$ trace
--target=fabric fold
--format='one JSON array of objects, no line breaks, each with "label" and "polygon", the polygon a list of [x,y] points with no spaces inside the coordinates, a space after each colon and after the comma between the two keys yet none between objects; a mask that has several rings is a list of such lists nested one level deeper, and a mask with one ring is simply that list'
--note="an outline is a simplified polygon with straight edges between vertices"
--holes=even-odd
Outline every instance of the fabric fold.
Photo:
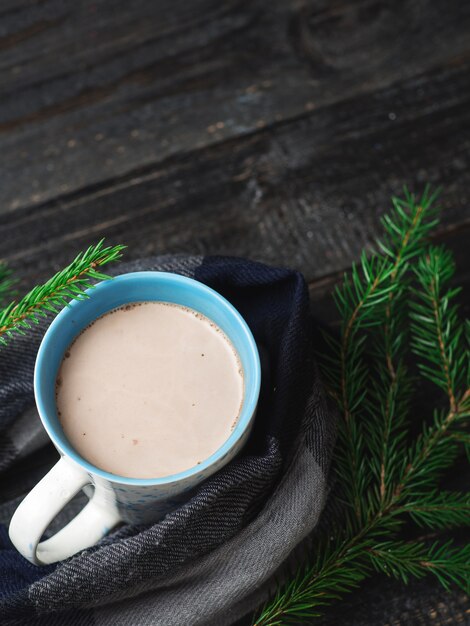
[{"label": "fabric fold", "polygon": [[[312,332],[307,285],[299,273],[237,258],[213,257],[164,256],[122,264],[114,268],[115,273],[150,270],[169,271],[192,277],[219,291],[241,312],[251,329],[259,347],[262,361],[262,388],[255,426],[249,441],[240,456],[200,486],[185,504],[153,525],[142,527],[122,526],[96,546],[54,566],[35,567],[22,558],[9,543],[5,529],[0,534],[0,622],[37,624],[62,618],[66,624],[162,624],[231,624],[266,598],[272,578],[295,547],[315,529],[326,498],[328,469],[335,433],[335,415],[326,400],[313,357]],[[41,324],[0,351],[0,479],[0,517],[8,524],[8,496],[1,497],[1,470],[11,475],[27,461],[29,453],[42,442],[38,427],[23,415],[33,407],[32,381],[35,355],[47,324]]]}]

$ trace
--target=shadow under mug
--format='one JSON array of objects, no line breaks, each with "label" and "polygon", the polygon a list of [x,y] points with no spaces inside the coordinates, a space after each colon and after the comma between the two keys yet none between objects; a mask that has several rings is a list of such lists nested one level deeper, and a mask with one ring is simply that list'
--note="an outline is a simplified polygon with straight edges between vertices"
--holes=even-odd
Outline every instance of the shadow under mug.
[{"label": "shadow under mug", "polygon": [[[121,522],[139,524],[157,521],[180,503],[184,495],[231,460],[244,445],[252,427],[260,390],[261,375],[259,355],[254,338],[245,321],[233,306],[217,292],[195,280],[171,273],[150,271],[125,274],[100,283],[88,291],[86,299],[72,302],[57,315],[45,334],[37,355],[34,378],[35,397],[40,418],[50,438],[61,456],[60,460],[23,500],[12,517],[9,532],[13,544],[26,559],[37,565],[59,561],[95,544],[114,526]],[[76,336],[93,321],[108,311],[125,304],[140,301],[163,301],[187,306],[203,314],[220,327],[232,342],[240,358],[244,375],[244,398],[240,415],[235,427],[229,438],[216,452],[196,466],[177,474],[155,479],[142,479],[122,477],[97,468],[77,453],[65,437],[58,418],[55,400],[55,381],[64,353]],[[50,538],[41,542],[41,538],[51,521],[82,488],[90,501],[67,525]]]}]

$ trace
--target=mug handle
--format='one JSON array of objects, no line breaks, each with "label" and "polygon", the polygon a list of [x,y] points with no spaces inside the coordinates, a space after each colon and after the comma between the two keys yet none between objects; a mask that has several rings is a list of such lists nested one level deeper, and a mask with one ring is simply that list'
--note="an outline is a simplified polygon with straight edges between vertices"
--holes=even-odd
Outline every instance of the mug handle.
[{"label": "mug handle", "polygon": [[95,544],[114,526],[121,520],[115,505],[103,501],[96,489],[88,504],[63,528],[50,538],[42,542],[40,540],[51,521],[78,492],[82,488],[92,482],[86,471],[69,461],[66,457],[62,457],[22,501],[12,517],[9,528],[9,535],[12,542],[21,554],[34,565],[50,564],[67,558],[78,552]]}]

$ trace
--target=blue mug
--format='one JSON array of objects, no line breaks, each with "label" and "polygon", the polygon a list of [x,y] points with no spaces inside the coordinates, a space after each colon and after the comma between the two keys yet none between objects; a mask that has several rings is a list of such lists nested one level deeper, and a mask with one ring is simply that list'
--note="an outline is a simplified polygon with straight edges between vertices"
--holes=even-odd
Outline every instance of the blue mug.
[{"label": "blue mug", "polygon": [[[125,274],[98,284],[87,292],[87,299],[73,301],[56,316],[44,336],[37,355],[34,378],[35,397],[40,418],[50,438],[61,456],[59,461],[22,501],[12,518],[9,530],[11,540],[22,555],[31,562],[38,565],[59,561],[95,544],[118,523],[147,523],[159,520],[182,499],[184,495],[231,460],[240,450],[248,438],[254,420],[260,389],[261,374],[259,354],[252,333],[238,311],[224,298],[214,290],[195,280],[171,273],[149,271]],[[65,437],[58,418],[55,400],[55,380],[65,352],[76,336],[93,321],[110,310],[125,304],[139,301],[158,301],[174,303],[189,307],[203,314],[220,327],[232,342],[239,355],[243,369],[245,388],[241,413],[234,429],[227,441],[211,456],[196,466],[177,474],[155,479],[141,479],[118,476],[97,468],[77,453]],[[82,511],[62,529],[45,541],[39,541],[51,521],[82,488],[90,499]]]}]

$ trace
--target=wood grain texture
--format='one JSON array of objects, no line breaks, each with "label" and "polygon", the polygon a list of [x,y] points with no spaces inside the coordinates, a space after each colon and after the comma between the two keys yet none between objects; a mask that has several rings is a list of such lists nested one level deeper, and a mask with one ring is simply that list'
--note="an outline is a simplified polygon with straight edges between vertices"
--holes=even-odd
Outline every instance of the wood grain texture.
[{"label": "wood grain texture", "polygon": [[[115,2],[111,11],[107,2],[94,0],[76,3],[48,0],[31,6],[27,4],[5,14],[0,23],[0,147],[3,157],[1,211],[29,206],[112,179],[227,139],[255,132],[261,126],[275,125],[284,120],[376,91],[443,66],[456,66],[468,56],[470,19],[467,2],[450,0],[443,11],[439,2],[428,0],[332,2],[325,1],[263,0],[191,0]],[[382,111],[387,116],[393,109]]]},{"label": "wood grain texture", "polygon": [[[443,222],[434,239],[447,243],[457,256],[459,284],[470,285],[468,243],[470,232],[470,4],[458,0],[248,0],[134,0],[64,2],[57,0],[2,0],[0,10],[0,252],[20,277],[25,290],[67,264],[83,247],[105,236],[109,243],[127,243],[126,258],[173,252],[240,255],[301,270],[309,281],[313,313],[320,322],[338,323],[330,293],[343,271],[380,233],[380,217],[405,183],[418,192],[426,182],[442,186]],[[322,626],[414,626],[470,623],[467,598],[456,591],[446,594],[428,578],[407,588],[379,577],[329,611]],[[29,459],[36,475],[44,473],[56,456],[51,447]]]},{"label": "wood grain texture", "polygon": [[129,245],[127,257],[169,252],[184,252],[237,254],[301,269],[309,280],[344,268],[380,233],[379,216],[388,208],[391,193],[399,193],[404,182],[419,190],[426,181],[443,186],[442,202],[445,206],[443,228],[455,228],[468,221],[468,191],[470,180],[470,74],[467,64],[434,70],[432,74],[297,117],[293,120],[175,158],[129,176],[39,205],[6,212],[0,216],[3,257],[31,280],[39,280],[71,258],[79,249],[102,236]]}]

